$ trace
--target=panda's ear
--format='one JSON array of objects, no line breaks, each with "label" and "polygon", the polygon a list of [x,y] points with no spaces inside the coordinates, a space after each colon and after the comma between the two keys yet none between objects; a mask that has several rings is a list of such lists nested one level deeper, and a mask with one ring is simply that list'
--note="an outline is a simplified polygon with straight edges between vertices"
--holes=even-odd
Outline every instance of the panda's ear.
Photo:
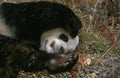
[{"label": "panda's ear", "polygon": [[79,30],[82,28],[82,24],[80,20],[75,16],[73,17],[67,21],[68,25],[67,23],[67,27],[66,25],[68,31],[73,38],[77,37],[75,36],[78,35]]}]

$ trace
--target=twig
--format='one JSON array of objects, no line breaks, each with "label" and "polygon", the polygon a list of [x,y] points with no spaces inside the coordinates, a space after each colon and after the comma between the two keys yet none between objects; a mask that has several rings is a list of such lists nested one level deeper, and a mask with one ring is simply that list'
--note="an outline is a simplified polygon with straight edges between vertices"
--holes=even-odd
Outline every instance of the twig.
[{"label": "twig", "polygon": [[99,59],[97,59],[96,63],[97,63],[109,52],[114,48],[117,43],[115,43],[111,46],[110,47]]}]

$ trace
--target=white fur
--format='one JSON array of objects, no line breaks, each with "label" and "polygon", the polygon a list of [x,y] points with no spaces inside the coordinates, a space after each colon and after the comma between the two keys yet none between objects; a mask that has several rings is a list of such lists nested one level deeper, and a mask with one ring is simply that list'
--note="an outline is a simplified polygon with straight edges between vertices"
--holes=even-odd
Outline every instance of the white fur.
[{"label": "white fur", "polygon": [[[52,53],[56,53],[60,52],[60,47],[63,47],[64,48],[64,52],[66,52],[70,51],[70,52],[75,50],[79,42],[79,38],[77,35],[74,39],[68,34],[70,33],[66,32],[63,28],[55,28],[57,29],[50,30],[43,33],[40,40],[41,42],[40,50],[47,51],[45,52]],[[65,34],[68,38],[69,39],[68,42],[66,42],[58,38],[60,34]],[[51,48],[51,45],[54,41],[54,44]]]},{"label": "white fur", "polygon": [[[61,40],[54,37],[49,37],[48,43],[46,44],[45,48],[48,53],[53,52],[58,53],[56,52],[60,52],[59,48],[60,50],[60,47],[64,46],[65,50],[67,50],[67,46],[65,42]],[[51,43],[54,42],[54,46],[52,47],[49,45],[53,44]],[[44,44],[43,45],[44,47]]]},{"label": "white fur", "polygon": [[55,59],[51,59],[50,62],[51,64],[55,64],[56,62],[56,60]]},{"label": "white fur", "polygon": [[0,34],[3,35],[11,37],[15,37],[15,28],[11,28],[5,24],[4,20],[1,18],[1,15],[0,18]]}]

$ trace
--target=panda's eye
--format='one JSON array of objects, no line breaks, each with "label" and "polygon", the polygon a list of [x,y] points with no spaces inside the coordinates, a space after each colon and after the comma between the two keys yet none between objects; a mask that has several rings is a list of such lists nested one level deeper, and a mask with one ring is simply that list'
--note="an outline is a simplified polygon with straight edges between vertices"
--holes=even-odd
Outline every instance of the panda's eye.
[{"label": "panda's eye", "polygon": [[59,37],[59,39],[64,40],[62,41],[68,42],[68,38],[65,34],[61,34]]}]

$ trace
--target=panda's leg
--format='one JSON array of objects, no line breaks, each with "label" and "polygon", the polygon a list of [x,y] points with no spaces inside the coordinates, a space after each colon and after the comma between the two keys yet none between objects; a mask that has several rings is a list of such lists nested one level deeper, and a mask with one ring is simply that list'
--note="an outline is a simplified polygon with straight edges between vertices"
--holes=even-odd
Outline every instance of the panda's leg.
[{"label": "panda's leg", "polygon": [[78,59],[78,55],[76,54],[65,54],[51,53],[41,52],[43,51],[39,52],[39,53],[36,60],[35,59],[33,64],[32,62],[29,66],[30,67],[25,66],[24,70],[28,72],[32,71],[36,72],[34,71],[39,71],[44,69],[48,70],[49,73],[58,73],[67,71],[71,70],[71,69],[76,63]]},{"label": "panda's leg", "polygon": [[[0,78],[16,78],[17,74],[14,72],[13,71],[11,67],[10,67],[6,61],[1,58],[0,59],[3,60],[3,61],[4,62],[0,61]],[[17,71],[17,73],[18,73],[18,72]]]},{"label": "panda's leg", "polygon": [[47,61],[46,60],[45,66],[46,64],[46,69],[47,69],[49,73],[56,73],[63,72],[71,70],[71,69],[76,63],[78,59],[78,55],[76,54],[52,54],[51,58]]},{"label": "panda's leg", "polygon": [[27,44],[22,42],[22,41],[11,38],[6,36],[0,35],[0,78],[16,78],[17,75],[20,69],[23,69],[21,68],[26,66],[26,69],[28,65],[29,67],[29,63],[30,63],[34,62],[34,58],[35,59],[38,52],[34,49],[34,47],[27,43]]}]

